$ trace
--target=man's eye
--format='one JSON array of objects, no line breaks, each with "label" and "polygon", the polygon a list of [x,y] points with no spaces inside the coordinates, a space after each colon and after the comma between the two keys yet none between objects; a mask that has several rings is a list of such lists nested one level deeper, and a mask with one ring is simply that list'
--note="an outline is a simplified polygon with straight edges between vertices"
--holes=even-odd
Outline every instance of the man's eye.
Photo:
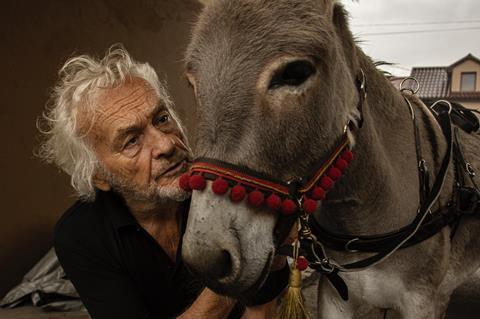
[{"label": "man's eye", "polygon": [[137,144],[138,142],[138,137],[134,136],[136,137],[132,137],[127,140],[124,146],[124,148],[128,148],[133,146]]},{"label": "man's eye", "polygon": [[154,125],[160,125],[164,124],[168,122],[170,118],[169,114],[163,114],[159,116],[158,116],[155,121]]}]

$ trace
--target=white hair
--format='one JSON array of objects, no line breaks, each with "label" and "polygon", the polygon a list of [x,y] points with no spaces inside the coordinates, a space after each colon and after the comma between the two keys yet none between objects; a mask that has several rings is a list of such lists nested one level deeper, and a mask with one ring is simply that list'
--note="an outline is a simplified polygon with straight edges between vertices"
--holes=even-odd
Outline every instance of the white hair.
[{"label": "white hair", "polygon": [[183,131],[176,115],[172,108],[172,103],[164,84],[160,82],[154,69],[147,63],[139,63],[133,60],[121,44],[117,44],[110,47],[105,56],[100,60],[87,55],[80,55],[67,60],[59,72],[59,80],[53,90],[50,102],[38,123],[39,131],[45,135],[45,139],[39,150],[39,156],[48,162],[56,165],[71,177],[71,184],[81,198],[92,201],[95,197],[95,191],[92,181],[93,176],[99,166],[95,152],[86,139],[87,132],[81,132],[77,120],[79,111],[86,112],[90,117],[90,125],[93,125],[96,105],[95,98],[100,89],[112,88],[122,84],[130,77],[138,77],[147,81],[166,105],[173,118],[179,125],[182,135]]}]

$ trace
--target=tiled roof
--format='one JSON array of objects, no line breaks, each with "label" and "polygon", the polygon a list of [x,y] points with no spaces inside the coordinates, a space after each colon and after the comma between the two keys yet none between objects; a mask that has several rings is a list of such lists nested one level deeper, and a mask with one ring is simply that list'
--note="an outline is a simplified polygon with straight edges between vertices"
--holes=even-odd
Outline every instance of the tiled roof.
[{"label": "tiled roof", "polygon": [[448,97],[449,98],[461,100],[479,100],[480,98],[480,92],[451,92]]},{"label": "tiled roof", "polygon": [[448,74],[447,67],[414,67],[412,69],[411,76],[417,79],[420,85],[420,89],[417,95],[421,98],[426,99],[445,98],[448,93]]}]

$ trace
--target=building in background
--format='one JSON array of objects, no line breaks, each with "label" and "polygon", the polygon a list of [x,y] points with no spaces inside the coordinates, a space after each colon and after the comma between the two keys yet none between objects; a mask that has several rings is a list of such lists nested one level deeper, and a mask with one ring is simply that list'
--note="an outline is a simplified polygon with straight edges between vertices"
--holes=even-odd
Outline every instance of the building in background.
[{"label": "building in background", "polygon": [[480,109],[480,59],[470,54],[449,66],[437,67],[416,67],[412,68],[411,76],[417,79],[420,85],[418,95],[428,106],[438,99],[444,99],[460,103],[467,107],[472,108]]}]

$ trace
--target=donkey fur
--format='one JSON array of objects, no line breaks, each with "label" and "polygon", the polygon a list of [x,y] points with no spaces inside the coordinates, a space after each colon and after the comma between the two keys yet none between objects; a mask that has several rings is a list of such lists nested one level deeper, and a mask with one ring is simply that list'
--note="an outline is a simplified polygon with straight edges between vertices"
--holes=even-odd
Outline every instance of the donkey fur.
[{"label": "donkey fur", "polygon": [[[196,22],[186,56],[186,73],[195,90],[197,123],[194,145],[195,155],[214,158],[245,166],[287,180],[295,176],[306,176],[338,142],[348,119],[358,119],[357,105],[360,99],[356,83],[362,69],[366,73],[368,96],[363,110],[364,126],[353,132],[355,160],[316,213],[315,217],[323,227],[338,233],[365,235],[380,234],[398,229],[413,221],[419,204],[419,190],[413,128],[410,112],[402,94],[377,70],[372,62],[357,46],[349,30],[347,15],[341,5],[331,0],[217,0],[206,6]],[[480,267],[480,222],[477,216],[463,219],[454,238],[450,239],[451,229],[447,227],[433,237],[415,246],[399,251],[381,264],[367,270],[342,275],[349,288],[350,300],[344,303],[325,279],[320,279],[318,318],[382,318],[384,309],[389,309],[389,318],[443,318],[452,291]],[[241,203],[235,206],[227,199],[205,192],[194,192],[183,247],[184,258],[193,269],[203,274],[215,290],[238,297],[246,293],[264,280],[274,252],[273,233],[276,217],[264,209],[253,209]],[[417,97],[406,94],[417,111],[424,155],[431,173],[434,177],[446,150],[446,144],[440,129],[426,107]],[[311,61],[316,73],[300,86],[269,89],[268,84],[274,72],[290,61],[299,60]],[[477,152],[480,142],[479,136],[462,134],[461,138],[467,158],[479,172],[480,162]],[[451,166],[438,206],[445,205],[451,197],[453,181],[453,167]],[[367,255],[330,251],[329,255],[341,263],[357,260]],[[224,262],[222,271],[215,270],[219,262]],[[230,257],[221,254],[226,251]]]}]

